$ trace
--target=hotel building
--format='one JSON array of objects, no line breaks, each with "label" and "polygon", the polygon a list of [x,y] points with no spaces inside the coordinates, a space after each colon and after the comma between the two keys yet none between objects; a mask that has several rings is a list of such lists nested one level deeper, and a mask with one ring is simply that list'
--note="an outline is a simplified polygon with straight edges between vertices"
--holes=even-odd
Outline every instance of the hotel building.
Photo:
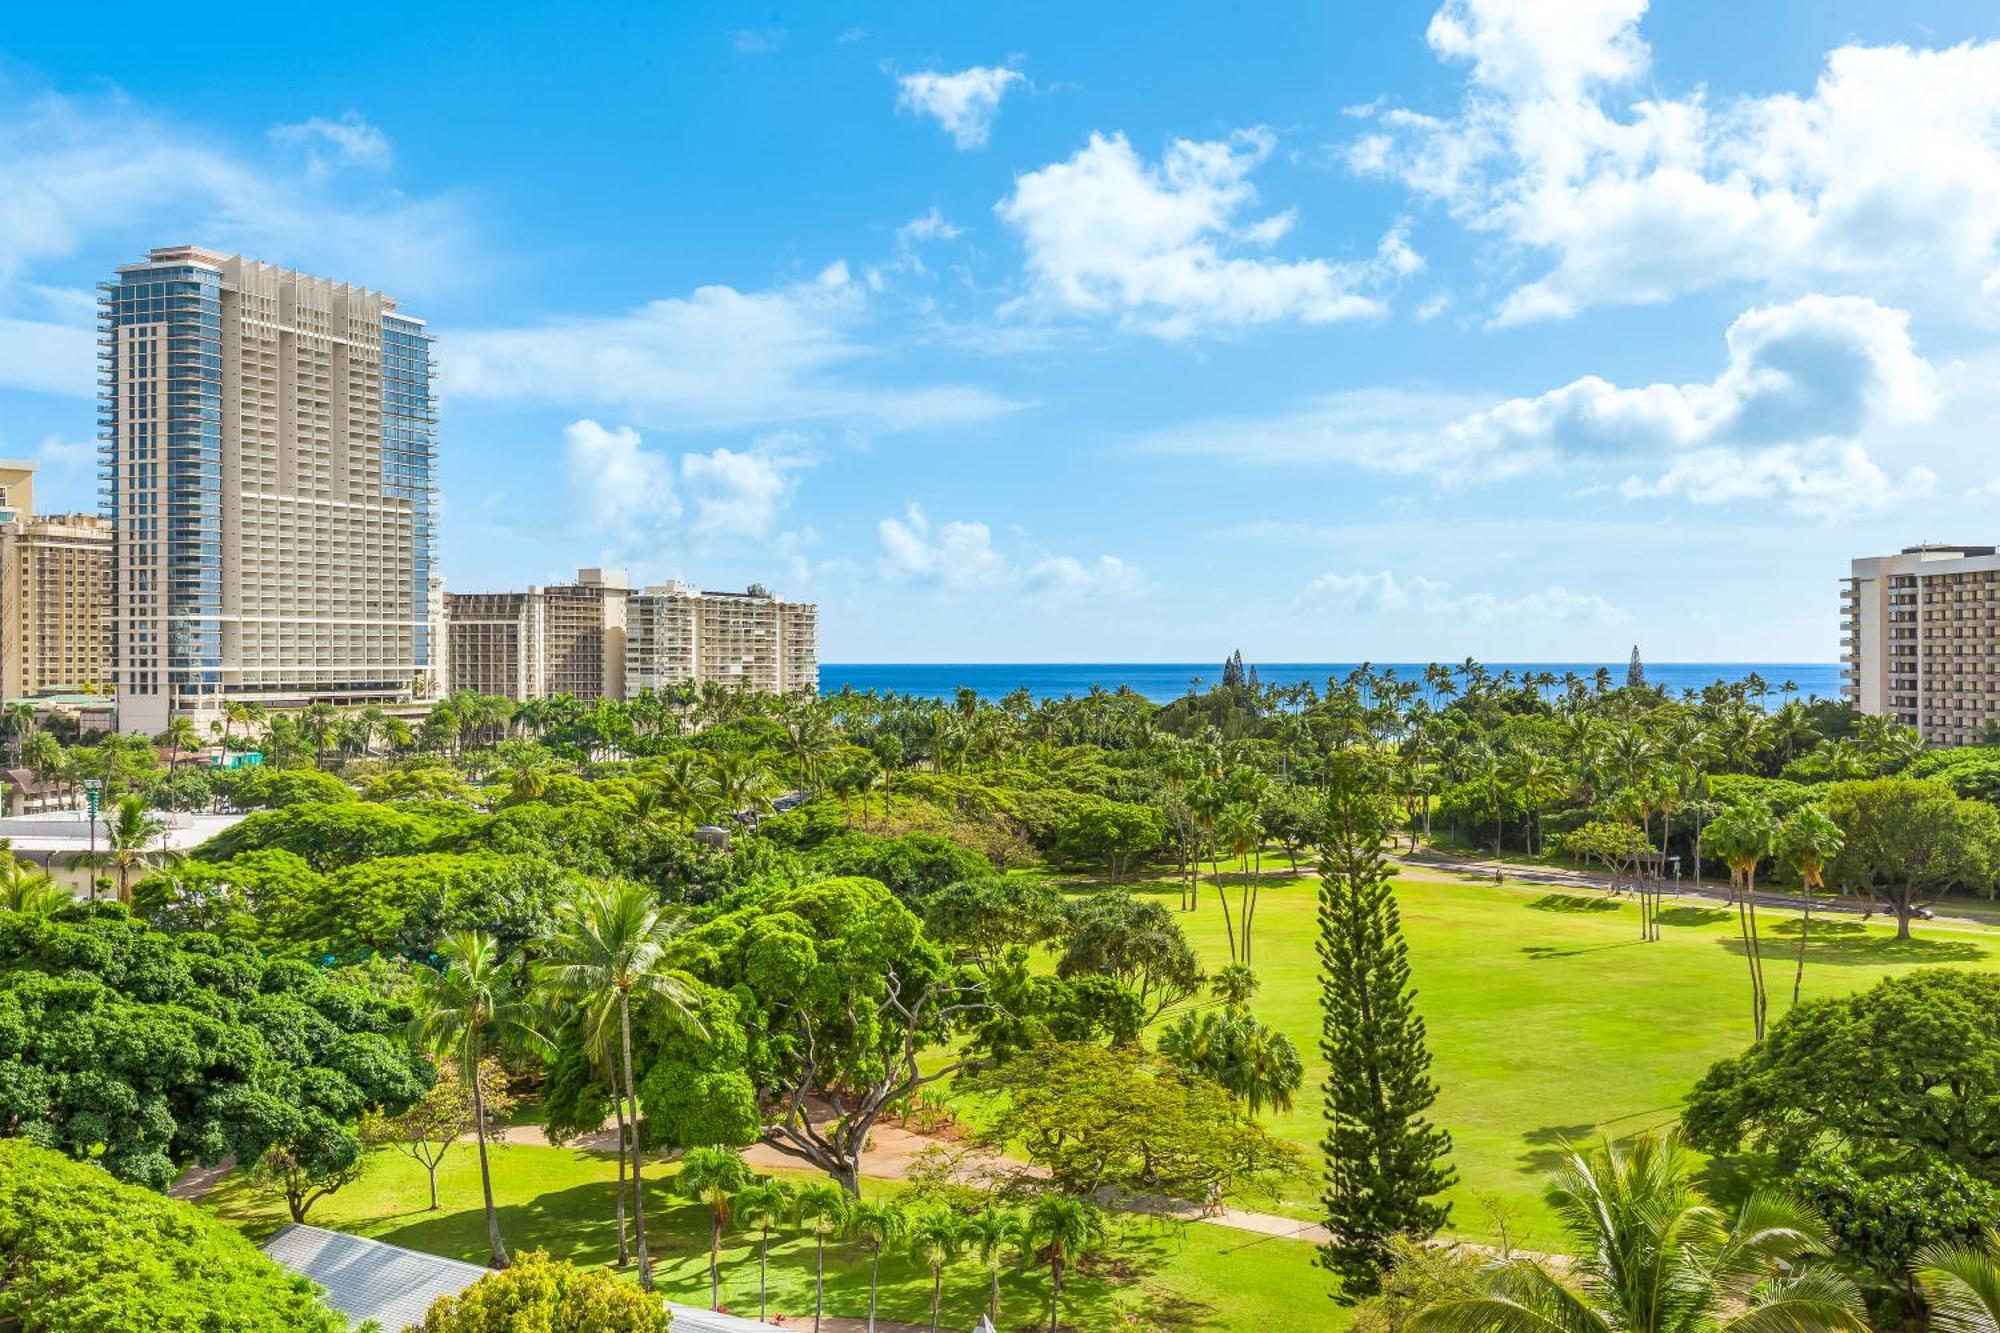
[{"label": "hotel building", "polygon": [[575,584],[531,586],[524,592],[444,593],[448,687],[521,701],[565,692],[587,702],[603,698],[623,700],[625,685],[628,587],[622,569],[582,569]]},{"label": "hotel building", "polygon": [[425,698],[436,692],[432,582],[435,431],[430,334],[381,292],[188,245],[155,249],[101,286],[101,475],[104,516],[115,536],[113,635],[120,729],[153,733],[177,713],[210,714],[226,698],[294,708],[319,699],[344,704]]},{"label": "hotel building", "polygon": [[1891,556],[1855,559],[1844,588],[1843,693],[1862,712],[1886,715],[1917,730],[1926,744],[1951,745],[1975,742],[1988,721],[2000,717],[2000,552],[1993,546],[1918,545]]},{"label": "hotel building", "polygon": [[0,462],[0,696],[9,699],[90,688],[109,688],[112,680],[111,617],[113,542],[109,522],[88,514],[36,515],[33,508],[33,464]]},{"label": "hotel building", "polygon": [[744,592],[697,591],[683,582],[648,587],[629,602],[625,678],[630,695],[687,682],[717,681],[735,688],[780,693],[817,691],[817,612],[815,604],[782,601],[755,583]]}]

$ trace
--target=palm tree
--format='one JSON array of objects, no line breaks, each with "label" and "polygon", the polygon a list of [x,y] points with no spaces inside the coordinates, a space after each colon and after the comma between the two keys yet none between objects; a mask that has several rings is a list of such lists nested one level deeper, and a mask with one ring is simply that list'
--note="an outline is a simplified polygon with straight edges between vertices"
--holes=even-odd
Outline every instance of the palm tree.
[{"label": "palm tree", "polygon": [[1019,1244],[1023,1234],[1022,1218],[1014,1211],[989,1207],[965,1221],[965,1239],[975,1250],[989,1277],[989,1298],[988,1319],[997,1329],[1000,1319],[1000,1272],[1007,1247]]},{"label": "palm tree", "polygon": [[645,1221],[641,1155],[636,1151],[638,1115],[631,1037],[632,1001],[658,999],[680,1021],[693,1025],[692,992],[682,980],[667,970],[666,950],[682,924],[655,900],[651,891],[637,885],[598,886],[559,908],[559,927],[539,976],[549,991],[578,1000],[586,1009],[589,1032],[617,1031],[627,1118],[636,1133],[633,1165],[634,1225],[641,1287],[652,1291],[652,1274]]},{"label": "palm tree", "polygon": [[167,829],[166,822],[147,812],[143,798],[129,793],[118,800],[113,818],[106,823],[104,847],[73,853],[68,858],[69,868],[116,871],[118,901],[129,906],[131,902],[130,888],[134,872],[177,865],[186,860],[186,853],[161,844]]},{"label": "palm tree", "polygon": [[849,1223],[857,1239],[870,1258],[869,1286],[868,1333],[875,1332],[880,1258],[887,1247],[900,1241],[907,1231],[907,1221],[902,1211],[889,1200],[859,1202],[851,1206]]},{"label": "palm tree", "polygon": [[1941,1333],[2000,1333],[2000,1237],[1989,1232],[1986,1245],[1976,1247],[1933,1244],[1918,1251],[1914,1265],[1915,1275],[1929,1309],[1929,1326]]},{"label": "palm tree", "polygon": [[1484,1272],[1481,1294],[1448,1297],[1417,1314],[1409,1333],[1781,1333],[1865,1333],[1861,1302],[1852,1282],[1834,1272],[1800,1264],[1827,1251],[1826,1228],[1806,1207],[1780,1194],[1759,1191],[1729,1216],[1706,1202],[1694,1187],[1694,1162],[1674,1134],[1642,1137],[1625,1149],[1607,1142],[1589,1156],[1573,1153],[1553,1176],[1545,1196],[1572,1242],[1573,1258],[1562,1267],[1524,1256],[1498,1261]]},{"label": "palm tree", "polygon": [[1767,1003],[1755,902],[1755,874],[1758,863],[1771,854],[1777,829],[1770,808],[1750,800],[1724,810],[1709,827],[1708,839],[1731,868],[1731,884],[1739,915],[1739,929],[1752,980],[1753,1030],[1757,1042],[1764,1037]]},{"label": "palm tree", "polygon": [[39,867],[19,861],[6,851],[0,851],[0,910],[33,916],[47,916],[74,901],[72,896],[54,883],[46,871]]},{"label": "palm tree", "polygon": [[[1224,808],[1217,822],[1215,833],[1218,843],[1236,857],[1245,876],[1239,915],[1241,927],[1241,957],[1237,956],[1232,935],[1232,962],[1239,961],[1247,966],[1252,962],[1252,933],[1256,904],[1256,876],[1250,872],[1249,855],[1260,844],[1262,829],[1255,806],[1246,801],[1231,804]],[[1218,894],[1224,893],[1218,879]],[[1223,909],[1227,918],[1226,898]]]},{"label": "palm tree", "polygon": [[1048,1266],[1051,1277],[1051,1296],[1049,1333],[1058,1333],[1060,1301],[1066,1268],[1077,1258],[1102,1244],[1107,1236],[1103,1215],[1097,1207],[1081,1199],[1052,1194],[1044,1197],[1029,1214],[1024,1231],[1024,1243]]},{"label": "palm tree", "polygon": [[12,741],[15,765],[20,765],[23,748],[26,738],[36,730],[37,716],[33,704],[21,701],[4,704],[4,727]]},{"label": "palm tree", "polygon": [[930,1307],[930,1333],[937,1333],[943,1269],[958,1255],[963,1240],[964,1222],[960,1215],[940,1206],[921,1214],[909,1227],[909,1242],[913,1253],[929,1267],[933,1282]]},{"label": "palm tree", "polygon": [[709,1261],[711,1284],[711,1309],[720,1310],[719,1285],[719,1250],[722,1231],[729,1221],[734,1197],[751,1183],[751,1172],[741,1155],[733,1149],[720,1146],[699,1146],[687,1150],[675,1182],[676,1189],[684,1197],[705,1205],[710,1212],[711,1238]]},{"label": "palm tree", "polygon": [[1800,996],[1814,893],[1824,886],[1823,873],[1826,866],[1845,845],[1845,835],[1836,823],[1816,806],[1806,805],[1789,815],[1776,830],[1774,849],[1779,860],[1793,868],[1801,877],[1803,910],[1792,1003],[1796,1007]]},{"label": "palm tree", "polygon": [[169,750],[169,780],[174,776],[182,752],[198,748],[201,742],[198,730],[190,718],[184,715],[176,715],[170,718],[165,729],[155,737],[156,743],[161,747]]},{"label": "palm tree", "polygon": [[848,1194],[839,1186],[829,1181],[809,1184],[800,1191],[796,1199],[796,1215],[805,1229],[814,1236],[816,1247],[814,1329],[818,1333],[821,1325],[824,1301],[824,1247],[827,1236],[838,1234],[845,1229],[851,1204]]},{"label": "palm tree", "polygon": [[784,1181],[763,1176],[737,1192],[734,1202],[734,1213],[741,1225],[759,1231],[759,1320],[765,1319],[767,1311],[767,1279],[768,1247],[772,1230],[791,1216],[795,1205],[794,1190]]},{"label": "palm tree", "polygon": [[412,1039],[431,1054],[456,1059],[464,1084],[471,1089],[491,1267],[504,1270],[510,1263],[501,1236],[494,1202],[487,1144],[487,1121],[479,1071],[486,1056],[500,1044],[517,1043],[546,1048],[547,1043],[535,1026],[536,1011],[519,992],[510,959],[503,959],[493,938],[478,931],[464,931],[446,938],[437,948],[443,971],[420,971]]}]

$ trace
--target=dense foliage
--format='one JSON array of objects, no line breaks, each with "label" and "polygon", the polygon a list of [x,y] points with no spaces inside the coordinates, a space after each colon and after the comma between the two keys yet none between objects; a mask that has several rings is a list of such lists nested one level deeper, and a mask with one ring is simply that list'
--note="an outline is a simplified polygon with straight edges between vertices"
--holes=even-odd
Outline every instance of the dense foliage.
[{"label": "dense foliage", "polygon": [[110,1333],[114,1330],[145,1330],[149,1333],[347,1333],[347,1320],[321,1304],[310,1284],[269,1261],[237,1233],[198,1208],[120,1183],[95,1165],[79,1163],[21,1140],[0,1140],[0,1327],[29,1329],[39,1333]]}]

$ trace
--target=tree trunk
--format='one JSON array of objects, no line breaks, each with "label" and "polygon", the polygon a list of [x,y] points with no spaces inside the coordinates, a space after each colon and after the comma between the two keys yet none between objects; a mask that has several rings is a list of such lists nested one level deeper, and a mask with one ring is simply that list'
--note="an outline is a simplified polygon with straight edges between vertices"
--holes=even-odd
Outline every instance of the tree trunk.
[{"label": "tree trunk", "polygon": [[711,1281],[711,1310],[719,1310],[719,1253],[721,1218],[720,1212],[711,1209],[711,1236],[710,1259]]},{"label": "tree trunk", "polygon": [[765,1319],[767,1312],[767,1279],[769,1230],[766,1226],[762,1231],[760,1248],[759,1287],[759,1320]]},{"label": "tree trunk", "polygon": [[989,1268],[989,1321],[996,1329],[999,1327],[1000,1305],[999,1269],[997,1265]]},{"label": "tree trunk", "polygon": [[1806,956],[1812,901],[1812,886],[1808,883],[1803,886],[1804,894],[1804,909],[1801,922],[1801,932],[1797,958],[1792,1004],[1795,1008],[1799,1002]]},{"label": "tree trunk", "polygon": [[1051,1310],[1049,1328],[1049,1333],[1059,1333],[1059,1303],[1062,1286],[1062,1263],[1058,1260],[1052,1260],[1051,1267],[1052,1286],[1051,1291]]},{"label": "tree trunk", "polygon": [[1219,863],[1216,863],[1216,868],[1213,874],[1213,880],[1223,916],[1228,937],[1228,946],[1232,963],[1239,961],[1236,934],[1227,899],[1226,889],[1221,883],[1219,873]]},{"label": "tree trunk", "polygon": [[869,1308],[867,1324],[868,1333],[875,1333],[879,1275],[880,1250],[876,1249],[871,1255],[870,1289],[869,1294]]},{"label": "tree trunk", "polygon": [[634,1221],[640,1286],[648,1292],[653,1291],[653,1279],[648,1248],[643,1198],[642,1161],[638,1129],[638,1111],[634,1089],[628,997],[621,991],[619,1001],[621,1030],[624,1092],[628,1100],[628,1118],[633,1128],[633,1156],[632,1169],[634,1196]]},{"label": "tree trunk", "polygon": [[1894,905],[1897,918],[1897,940],[1908,941],[1911,937],[1911,921],[1914,914],[1914,908],[1907,896],[1899,895],[1895,900]]},{"label": "tree trunk", "polygon": [[437,1211],[440,1205],[439,1201],[437,1179],[437,1173],[442,1157],[428,1164],[427,1170],[429,1183],[429,1211]]},{"label": "tree trunk", "polygon": [[622,1268],[630,1264],[629,1235],[626,1204],[627,1186],[627,1161],[628,1139],[622,1088],[614,1074],[614,1104],[618,1141],[617,1191],[615,1209],[617,1232],[617,1267]]},{"label": "tree trunk", "polygon": [[478,1074],[478,1063],[474,1062],[471,1073],[476,1139],[482,1187],[485,1218],[490,1247],[489,1266],[497,1270],[504,1270],[510,1265],[502,1239],[493,1197],[486,1137],[486,1120],[482,1088]]},{"label": "tree trunk", "polygon": [[930,1307],[930,1333],[937,1333],[939,1318],[939,1305],[941,1294],[941,1268],[933,1267],[933,1288]]},{"label": "tree trunk", "polygon": [[816,1282],[814,1324],[814,1333],[820,1333],[823,1309],[824,1281],[823,1253],[824,1249],[824,1231],[816,1231]]}]

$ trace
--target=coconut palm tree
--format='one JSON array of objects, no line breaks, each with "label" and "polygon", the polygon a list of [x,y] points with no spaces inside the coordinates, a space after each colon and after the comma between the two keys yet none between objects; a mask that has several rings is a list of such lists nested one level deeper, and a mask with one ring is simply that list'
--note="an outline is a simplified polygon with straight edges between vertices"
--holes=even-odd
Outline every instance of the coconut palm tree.
[{"label": "coconut palm tree", "polygon": [[167,830],[166,822],[147,812],[143,798],[135,794],[129,794],[118,799],[112,818],[106,821],[104,845],[96,849],[72,853],[68,859],[70,869],[85,868],[115,872],[118,900],[129,906],[131,901],[130,889],[135,871],[145,871],[181,864],[186,858],[185,852],[165,846],[162,841]]},{"label": "coconut palm tree", "polygon": [[1816,806],[1806,805],[1797,810],[1777,827],[1773,847],[1778,859],[1799,874],[1802,884],[1803,910],[1792,1003],[1795,1007],[1800,997],[1814,892],[1824,887],[1823,873],[1826,866],[1844,847],[1845,835],[1836,823]]},{"label": "coconut palm tree", "polygon": [[[631,1039],[633,1002],[658,1001],[676,1020],[693,1025],[691,989],[667,968],[667,948],[682,924],[656,900],[650,890],[635,884],[600,885],[559,908],[559,926],[539,975],[543,985],[554,994],[568,997],[585,1006],[587,1031],[616,1031],[628,1122],[636,1128],[639,1123]],[[633,1163],[634,1227],[641,1288],[653,1289],[644,1208],[641,1155],[635,1151]]]},{"label": "coconut palm tree", "polygon": [[965,1240],[975,1251],[989,1278],[989,1298],[988,1319],[997,1329],[1000,1319],[1000,1273],[1008,1247],[1018,1245],[1024,1235],[1021,1215],[1013,1211],[989,1207],[965,1221]]},{"label": "coconut palm tree", "polygon": [[169,751],[169,780],[174,776],[182,753],[199,747],[201,743],[199,732],[191,719],[184,715],[176,715],[169,719],[165,729],[155,737],[156,744]]},{"label": "coconut palm tree", "polygon": [[752,1175],[742,1156],[731,1148],[719,1146],[699,1146],[686,1150],[674,1186],[681,1196],[702,1204],[709,1210],[711,1226],[709,1261],[711,1284],[711,1309],[721,1309],[719,1293],[719,1251],[722,1232],[730,1219],[734,1197],[751,1183]]},{"label": "coconut palm tree", "polygon": [[939,1206],[918,1216],[909,1226],[908,1237],[912,1253],[925,1263],[931,1274],[933,1283],[930,1305],[930,1333],[937,1333],[943,1269],[958,1255],[963,1241],[964,1223],[961,1215]]},{"label": "coconut palm tree", "polygon": [[739,1191],[733,1203],[734,1214],[740,1225],[759,1231],[759,1320],[765,1319],[767,1311],[767,1280],[768,1248],[772,1230],[786,1221],[794,1213],[795,1191],[785,1181],[761,1176]]},{"label": "coconut palm tree", "polygon": [[1985,1246],[1931,1244],[1917,1252],[1913,1268],[1929,1310],[1929,1326],[1939,1333],[2000,1333],[2000,1236],[1989,1233]]},{"label": "coconut palm tree", "polygon": [[823,1316],[824,1294],[824,1246],[828,1235],[837,1235],[846,1229],[851,1203],[848,1193],[829,1181],[812,1183],[802,1188],[796,1197],[795,1214],[803,1228],[814,1237],[816,1248],[814,1330],[819,1333]]},{"label": "coconut palm tree", "polygon": [[37,715],[33,704],[22,701],[4,704],[4,713],[0,713],[0,721],[4,721],[4,728],[11,740],[15,765],[20,765],[24,744],[27,737],[36,731]]},{"label": "coconut palm tree", "polygon": [[72,896],[54,883],[46,871],[39,867],[19,861],[8,852],[0,851],[0,910],[35,916],[47,916],[74,901]]},{"label": "coconut palm tree", "polygon": [[1777,827],[1770,809],[1759,802],[1745,801],[1723,811],[1708,828],[1708,841],[1731,868],[1731,884],[1738,911],[1741,939],[1751,975],[1754,1037],[1758,1041],[1763,1040],[1768,1005],[1761,959],[1761,942],[1756,915],[1755,874],[1758,863],[1772,853]]},{"label": "coconut palm tree", "polygon": [[849,1224],[859,1243],[869,1256],[869,1301],[867,1321],[867,1333],[875,1333],[880,1260],[885,1248],[901,1242],[907,1230],[907,1220],[901,1209],[888,1200],[865,1200],[851,1206]]},{"label": "coconut palm tree", "polygon": [[487,1119],[479,1072],[485,1057],[502,1044],[523,1044],[544,1049],[549,1045],[536,1026],[537,1009],[527,1002],[517,985],[511,959],[503,958],[493,937],[477,931],[466,931],[445,938],[437,948],[442,971],[420,970],[411,1030],[413,1040],[428,1053],[456,1060],[462,1078],[471,1091],[491,1267],[504,1270],[510,1262],[502,1239],[494,1202],[487,1143]]},{"label": "coconut palm tree", "polygon": [[[1250,872],[1250,854],[1261,843],[1262,827],[1255,806],[1245,801],[1226,805],[1218,818],[1215,834],[1219,844],[1237,858],[1245,877],[1239,914],[1241,929],[1241,950],[1239,959],[1232,934],[1232,961],[1248,965],[1252,963],[1252,932],[1257,901],[1256,892],[1257,876]],[[1218,894],[1223,892],[1218,880]]]},{"label": "coconut palm tree", "polygon": [[1694,1187],[1694,1161],[1675,1135],[1643,1137],[1625,1148],[1607,1142],[1589,1156],[1573,1152],[1551,1180],[1545,1196],[1570,1240],[1573,1257],[1562,1267],[1526,1255],[1500,1261],[1486,1269],[1480,1294],[1448,1297],[1419,1313],[1409,1326],[1411,1333],[1792,1333],[1865,1333],[1861,1302],[1851,1280],[1806,1261],[1827,1252],[1826,1228],[1808,1209],[1788,1197],[1768,1192],[1754,1194],[1729,1215],[1707,1203]]},{"label": "coconut palm tree", "polygon": [[1024,1230],[1024,1244],[1048,1266],[1051,1278],[1051,1295],[1049,1333],[1058,1333],[1060,1304],[1065,1272],[1077,1258],[1103,1244],[1107,1234],[1103,1215],[1097,1207],[1081,1199],[1052,1194],[1043,1198],[1029,1214]]}]

